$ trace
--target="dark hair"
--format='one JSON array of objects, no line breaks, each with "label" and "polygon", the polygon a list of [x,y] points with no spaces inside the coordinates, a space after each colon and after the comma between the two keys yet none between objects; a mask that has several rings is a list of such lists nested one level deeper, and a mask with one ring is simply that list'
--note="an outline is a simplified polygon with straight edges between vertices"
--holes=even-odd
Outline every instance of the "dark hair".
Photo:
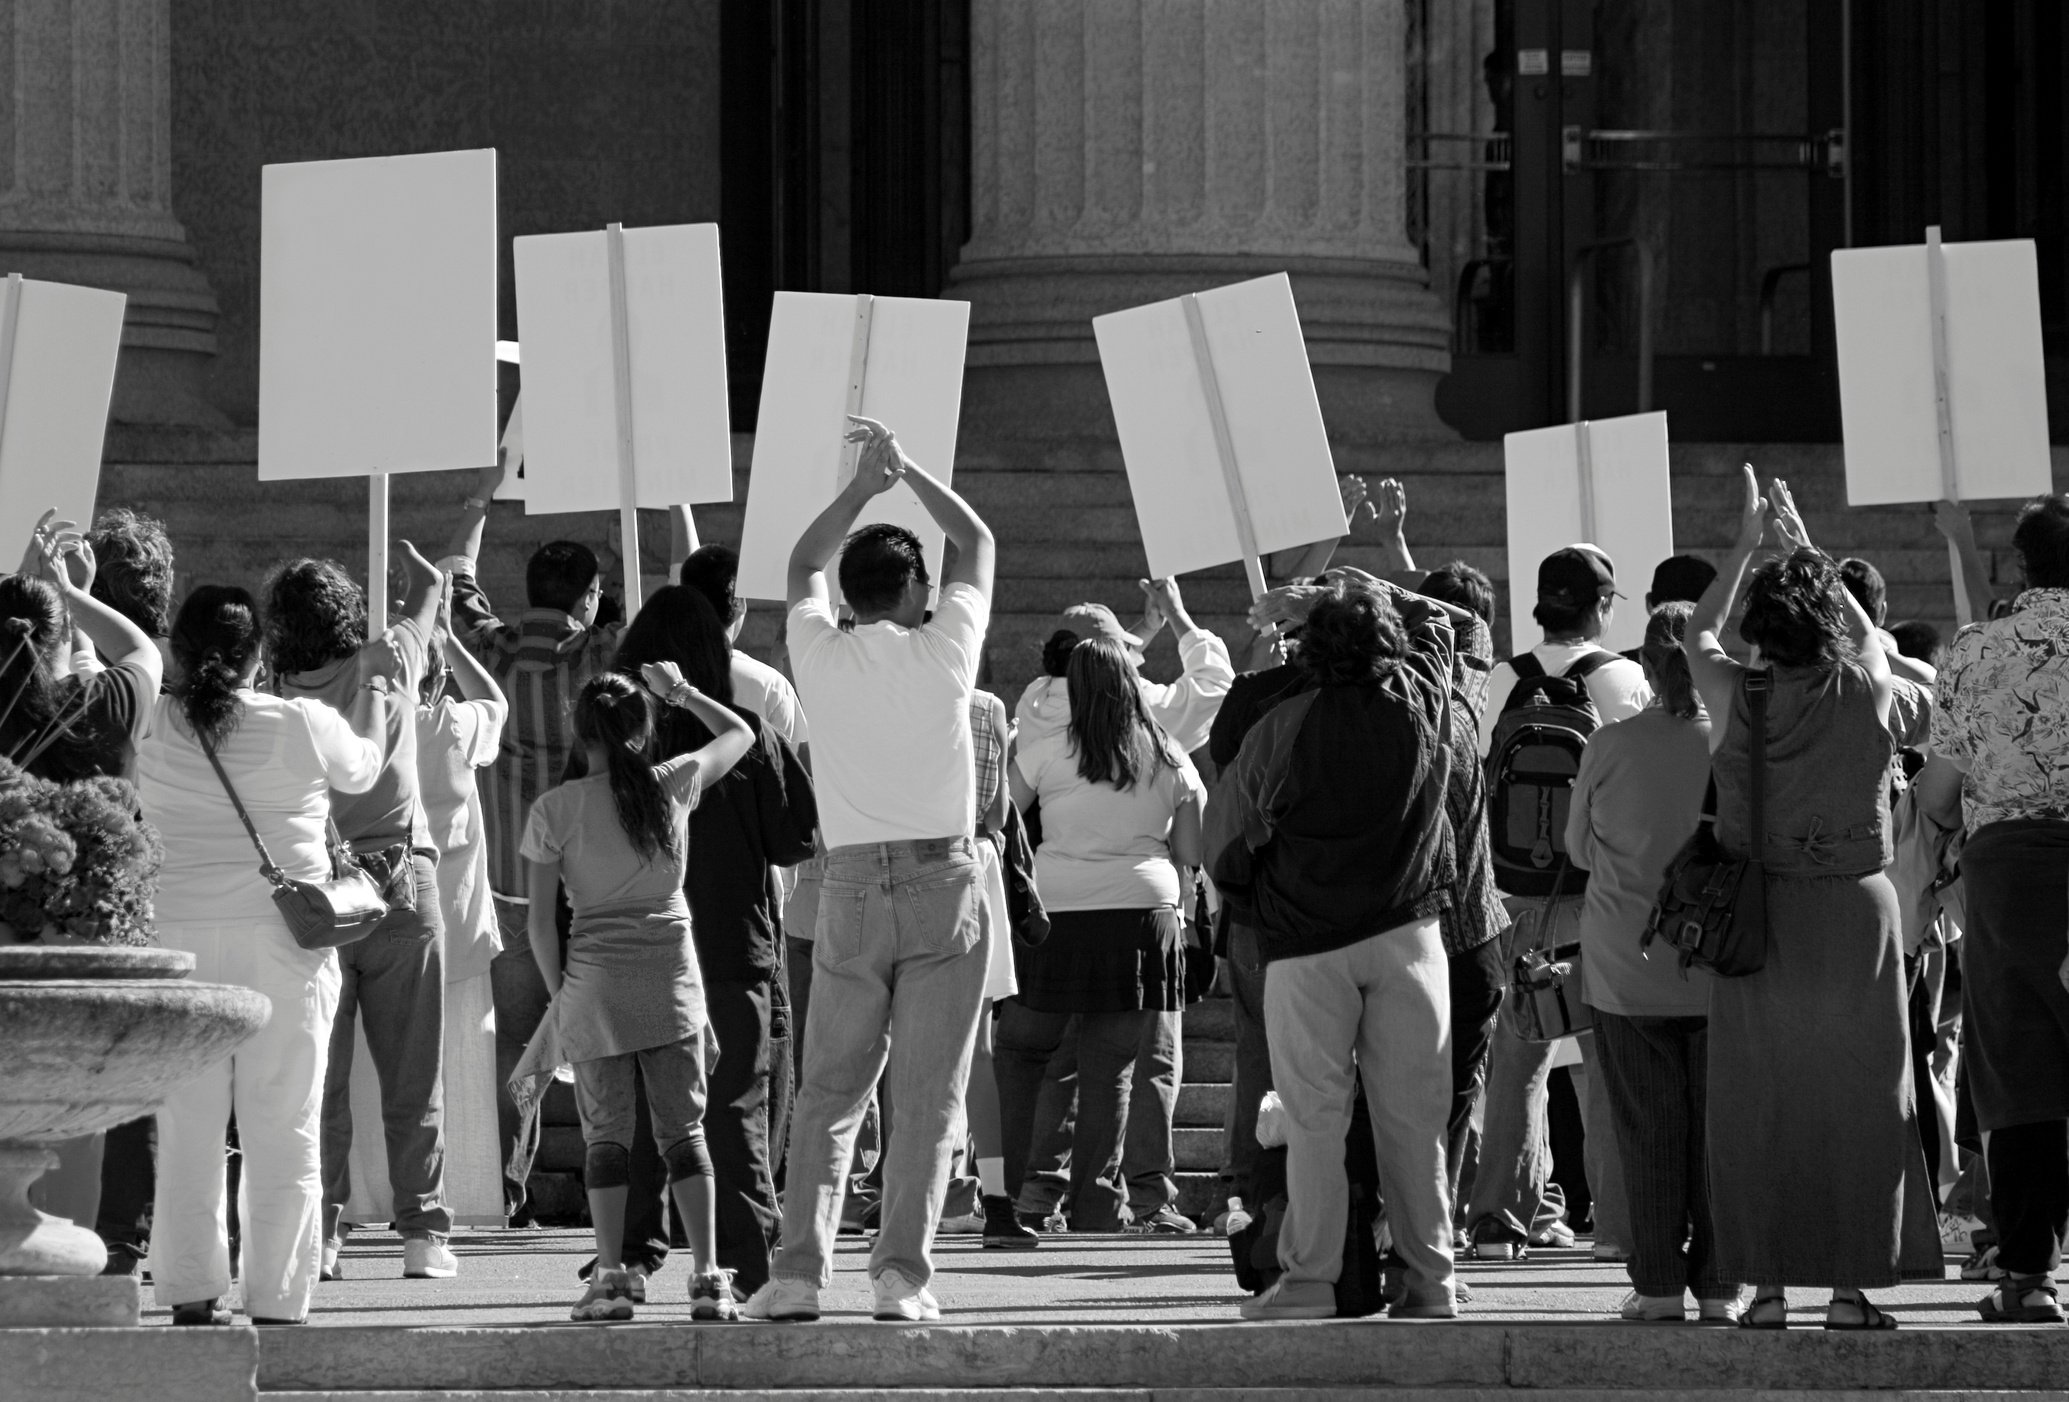
[{"label": "dark hair", "polygon": [[730,547],[719,544],[701,546],[686,558],[679,572],[680,583],[701,593],[710,604],[723,626],[728,628],[742,616],[744,607],[737,595],[738,554]]},{"label": "dark hair", "polygon": [[534,608],[552,609],[572,615],[598,577],[599,567],[595,554],[587,547],[573,541],[559,540],[543,544],[531,555],[526,568],[526,586],[529,605]]},{"label": "dark hair", "polygon": [[90,595],[130,620],[152,638],[161,638],[169,633],[174,583],[173,549],[162,522],[121,506],[102,512],[86,537],[98,565]]},{"label": "dark hair", "polygon": [[1570,606],[1541,602],[1533,606],[1532,617],[1548,637],[1565,637],[1575,635],[1582,631],[1587,621],[1597,613],[1599,601],[1581,606]]},{"label": "dark hair", "polygon": [[1871,622],[1879,626],[1883,623],[1887,610],[1887,588],[1883,577],[1877,568],[1864,559],[1850,558],[1840,561],[1839,572],[1841,584],[1862,607]]},{"label": "dark hair", "polygon": [[1067,675],[1071,656],[1080,639],[1078,634],[1069,629],[1057,629],[1043,645],[1042,654],[1042,665],[1044,674],[1050,677],[1061,678]]},{"label": "dark hair", "polygon": [[1362,582],[1334,582],[1309,613],[1295,657],[1298,664],[1322,686],[1362,684],[1391,674],[1406,651],[1405,627],[1389,598]]},{"label": "dark hair", "polygon": [[80,722],[80,683],[77,678],[53,676],[53,667],[69,635],[66,611],[56,587],[41,579],[17,573],[0,577],[0,699],[0,752],[36,777],[62,781],[98,773],[96,740]]},{"label": "dark hair", "polygon": [[1417,590],[1422,595],[1475,613],[1491,628],[1494,620],[1496,594],[1491,581],[1484,572],[1462,560],[1453,560],[1442,565],[1425,576]]},{"label": "dark hair", "polygon": [[2017,519],[2011,543],[2020,558],[2026,586],[2036,588],[2069,588],[2069,499],[2058,493],[2034,498],[2023,507]]},{"label": "dark hair", "polygon": [[849,534],[840,553],[838,577],[844,599],[856,613],[884,614],[899,605],[911,581],[925,585],[929,582],[923,548],[916,534],[902,527],[886,523],[873,523]]},{"label": "dark hair", "polygon": [[244,711],[237,690],[263,643],[258,608],[249,592],[236,586],[202,585],[185,599],[173,625],[169,645],[180,672],[171,689],[192,729],[212,746],[219,746],[236,727]]},{"label": "dark hair", "polygon": [[598,674],[584,686],[577,699],[573,717],[576,736],[585,744],[599,745],[606,755],[606,770],[618,820],[636,852],[648,862],[663,854],[673,857],[678,851],[678,837],[666,796],[650,760],[655,738],[654,711],[646,689],[619,672]]},{"label": "dark hair", "polygon": [[1717,576],[1717,568],[1699,556],[1683,553],[1668,557],[1656,566],[1646,598],[1648,609],[1673,601],[1698,602]]},{"label": "dark hair", "polygon": [[1842,586],[1838,566],[1820,551],[1806,547],[1760,565],[1747,584],[1745,610],[1738,627],[1743,640],[1758,647],[1766,660],[1779,666],[1829,668],[1851,656],[1846,610],[1840,601]]},{"label": "dark hair", "polygon": [[[637,685],[644,663],[673,662],[691,684],[722,705],[734,706],[730,651],[723,627],[707,598],[694,587],[673,585],[660,588],[648,599],[621,637],[614,665]],[[688,710],[661,706],[656,723],[658,742],[656,757],[665,758],[687,753],[711,741],[711,731]]]},{"label": "dark hair", "polygon": [[366,606],[363,592],[342,566],[332,561],[300,558],[281,566],[267,583],[263,625],[266,650],[274,672],[285,676],[313,670],[353,655],[366,641]]},{"label": "dark hair", "polygon": [[1111,782],[1118,789],[1128,790],[1160,764],[1177,767],[1167,736],[1148,713],[1133,664],[1119,644],[1104,638],[1088,638],[1077,643],[1071,652],[1067,672],[1067,692],[1070,705],[1068,732],[1080,776],[1089,783]]},{"label": "dark hair", "polygon": [[1893,625],[1888,629],[1898,646],[1899,654],[1907,658],[1930,663],[1941,647],[1943,639],[1938,629],[1930,623],[1922,620],[1906,620]]},{"label": "dark hair", "polygon": [[1682,645],[1694,604],[1685,600],[1670,600],[1658,605],[1648,617],[1641,654],[1658,686],[1660,700],[1667,713],[1682,719],[1694,719],[1703,712]]}]

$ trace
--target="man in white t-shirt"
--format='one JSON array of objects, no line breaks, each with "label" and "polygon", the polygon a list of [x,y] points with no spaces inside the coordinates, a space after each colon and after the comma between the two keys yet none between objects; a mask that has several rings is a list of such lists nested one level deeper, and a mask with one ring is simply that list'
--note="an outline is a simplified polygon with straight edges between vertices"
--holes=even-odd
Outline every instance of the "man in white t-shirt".
[{"label": "man in white t-shirt", "polygon": [[[887,427],[858,417],[848,437],[862,448],[854,477],[799,539],[789,562],[787,641],[797,688],[812,722],[814,779],[826,852],[813,964],[813,1003],[791,1133],[782,1241],[769,1281],[744,1307],[748,1318],[816,1320],[819,1289],[828,1283],[849,1160],[866,1101],[885,1070],[898,1126],[887,1147],[881,1226],[870,1260],[875,1318],[909,1323],[940,1318],[929,1289],[931,1240],[943,1205],[986,982],[988,951],[975,844],[975,783],[968,711],[989,619],[995,547],[991,533],[963,500],[905,456]],[[904,528],[876,523],[848,533],[866,504],[903,480],[957,551],[929,620],[927,571],[920,541]],[[842,594],[856,617],[852,633],[838,628],[824,572],[837,549]]]}]

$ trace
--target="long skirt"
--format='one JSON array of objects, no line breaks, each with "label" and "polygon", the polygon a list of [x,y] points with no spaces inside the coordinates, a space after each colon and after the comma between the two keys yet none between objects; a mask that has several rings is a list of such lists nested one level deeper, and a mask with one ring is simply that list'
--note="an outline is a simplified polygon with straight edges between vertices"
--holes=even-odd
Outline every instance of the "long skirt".
[{"label": "long skirt", "polygon": [[1919,1138],[1910,1074],[1905,971],[1895,889],[1882,874],[1859,877],[1768,877],[1768,960],[1756,975],[1713,981],[1710,994],[1707,1141],[1720,1276],[1765,1286],[1874,1288],[1944,1276],[1934,1200]]}]

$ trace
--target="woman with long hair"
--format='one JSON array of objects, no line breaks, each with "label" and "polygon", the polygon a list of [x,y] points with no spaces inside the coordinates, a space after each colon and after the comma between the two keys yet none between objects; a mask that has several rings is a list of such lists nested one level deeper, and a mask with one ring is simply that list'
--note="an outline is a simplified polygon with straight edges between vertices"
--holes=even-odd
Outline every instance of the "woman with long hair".
[{"label": "woman with long hair", "polygon": [[[729,708],[750,730],[754,741],[730,771],[708,780],[688,825],[695,857],[683,875],[707,1016],[720,1050],[710,1073],[704,1131],[715,1174],[717,1257],[739,1288],[750,1295],[768,1280],[770,1255],[780,1231],[769,1130],[772,1093],[771,1043],[783,924],[775,870],[809,857],[818,816],[809,779],[788,744],[762,718],[735,702],[730,652],[724,625],[704,594],[694,588],[672,584],[652,594],[621,638],[616,666],[634,677],[651,664],[670,663],[714,704]],[[710,728],[692,711],[672,707],[659,716],[651,759],[657,763],[697,751],[714,739]],[[643,1195],[633,1213],[649,1210],[649,1185],[634,1183]],[[665,1243],[665,1217],[650,1224]]]},{"label": "woman with long hair", "polygon": [[[540,795],[531,808],[521,849],[529,867],[531,949],[551,995],[562,1057],[575,1065],[577,1103],[587,1150],[585,1178],[596,1237],[597,1264],[571,1316],[578,1321],[630,1320],[636,1299],[622,1262],[636,1088],[643,1079],[655,1143],[691,1246],[691,1312],[702,1320],[734,1317],[733,1293],[715,1257],[713,1166],[704,1136],[708,1015],[684,886],[691,842],[689,820],[704,787],[727,774],[755,742],[746,723],[691,685],[671,662],[654,662],[643,668],[644,685],[615,671],[594,678],[581,690],[572,719],[588,772]],[[656,721],[650,692],[695,715],[714,738],[695,749],[655,764]],[[562,883],[574,916],[565,948],[554,915]]]},{"label": "woman with long hair", "polygon": [[241,588],[202,585],[180,607],[169,642],[179,680],[154,703],[137,762],[139,798],[165,843],[156,910],[160,942],[196,955],[195,980],[249,986],[272,999],[271,1016],[258,1035],[173,1093],[158,1113],[157,1177],[150,1254],[156,1293],[178,1324],[227,1324],[231,1274],[226,1223],[225,1128],[234,1111],[243,1158],[242,1275],[245,1306],[254,1323],[299,1323],[306,1317],[318,1272],[322,1203],[318,1113],[341,977],[335,951],[301,949],[275,907],[259,854],[237,811],[240,800],[271,860],[291,879],[327,880],[332,872],[325,836],[331,793],[362,794],[376,781],[383,759],[381,746],[361,735],[382,725],[389,698],[371,685],[357,691],[351,718],[313,699],[285,699],[253,689],[260,668],[261,627],[253,597]]},{"label": "woman with long hair", "polygon": [[1604,1083],[1611,1127],[1597,1126],[1621,1160],[1631,1240],[1628,1270],[1635,1290],[1621,1310],[1626,1319],[1675,1322],[1684,1318],[1684,1294],[1693,1293],[1703,1322],[1736,1321],[1740,1284],[1719,1273],[1705,1167],[1708,974],[1685,974],[1668,947],[1640,948],[1665,867],[1697,828],[1710,778],[1709,722],[1681,649],[1692,604],[1678,601],[1661,604],[1649,618],[1640,658],[1653,699],[1644,712],[1601,728],[1588,741],[1573,788],[1565,841],[1575,865],[1590,873],[1579,920],[1585,1000],[1595,1011],[1595,1062]]},{"label": "woman with long hair", "polygon": [[[1738,540],[1688,622],[1682,649],[1711,720],[1717,839],[1729,856],[1760,858],[1766,870],[1766,959],[1759,972],[1711,983],[1708,1014],[1707,1151],[1719,1277],[1756,1286],[1740,1326],[1759,1330],[1787,1327],[1786,1286],[1831,1287],[1826,1329],[1879,1331],[1896,1325],[1861,1292],[1944,1274],[1932,1191],[1917,1133],[1909,1063],[1906,979],[1896,892],[1884,872],[1893,855],[1889,802],[1892,679],[1877,631],[1829,558],[1812,547],[1783,482],[1775,482],[1772,509],[1748,465]],[[1749,850],[1754,687],[1765,687],[1763,851]],[[1759,653],[1757,671],[1729,657],[1720,639],[1743,580],[1747,597],[1739,635]],[[1789,552],[1746,575],[1771,513]]]},{"label": "woman with long hair", "polygon": [[1052,924],[1048,941],[1028,954],[1021,991],[1002,1005],[995,1040],[1007,1197],[1016,1197],[1025,1173],[1035,1102],[1046,1063],[1077,1018],[1079,1088],[1069,1196],[1074,1231],[1118,1231],[1126,1192],[1116,1181],[1135,1057],[1149,1022],[1184,1005],[1181,905],[1190,885],[1181,872],[1200,864],[1203,785],[1189,760],[1148,714],[1132,662],[1119,643],[1094,637],[1075,644],[1065,673],[1070,714],[1066,728],[1024,742],[1007,770],[1011,796],[1023,809],[1040,801],[1044,839],[1036,855],[1036,882]]}]

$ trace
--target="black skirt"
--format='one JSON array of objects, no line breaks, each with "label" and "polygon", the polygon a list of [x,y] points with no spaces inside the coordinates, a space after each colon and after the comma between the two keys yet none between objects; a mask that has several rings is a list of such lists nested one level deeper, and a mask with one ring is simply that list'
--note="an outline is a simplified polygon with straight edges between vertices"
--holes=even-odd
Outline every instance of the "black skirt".
[{"label": "black skirt", "polygon": [[1051,934],[1037,949],[1016,948],[1019,1001],[1032,1010],[1062,1014],[1181,1010],[1184,1005],[1184,960],[1181,925],[1175,907],[1050,912]]}]

